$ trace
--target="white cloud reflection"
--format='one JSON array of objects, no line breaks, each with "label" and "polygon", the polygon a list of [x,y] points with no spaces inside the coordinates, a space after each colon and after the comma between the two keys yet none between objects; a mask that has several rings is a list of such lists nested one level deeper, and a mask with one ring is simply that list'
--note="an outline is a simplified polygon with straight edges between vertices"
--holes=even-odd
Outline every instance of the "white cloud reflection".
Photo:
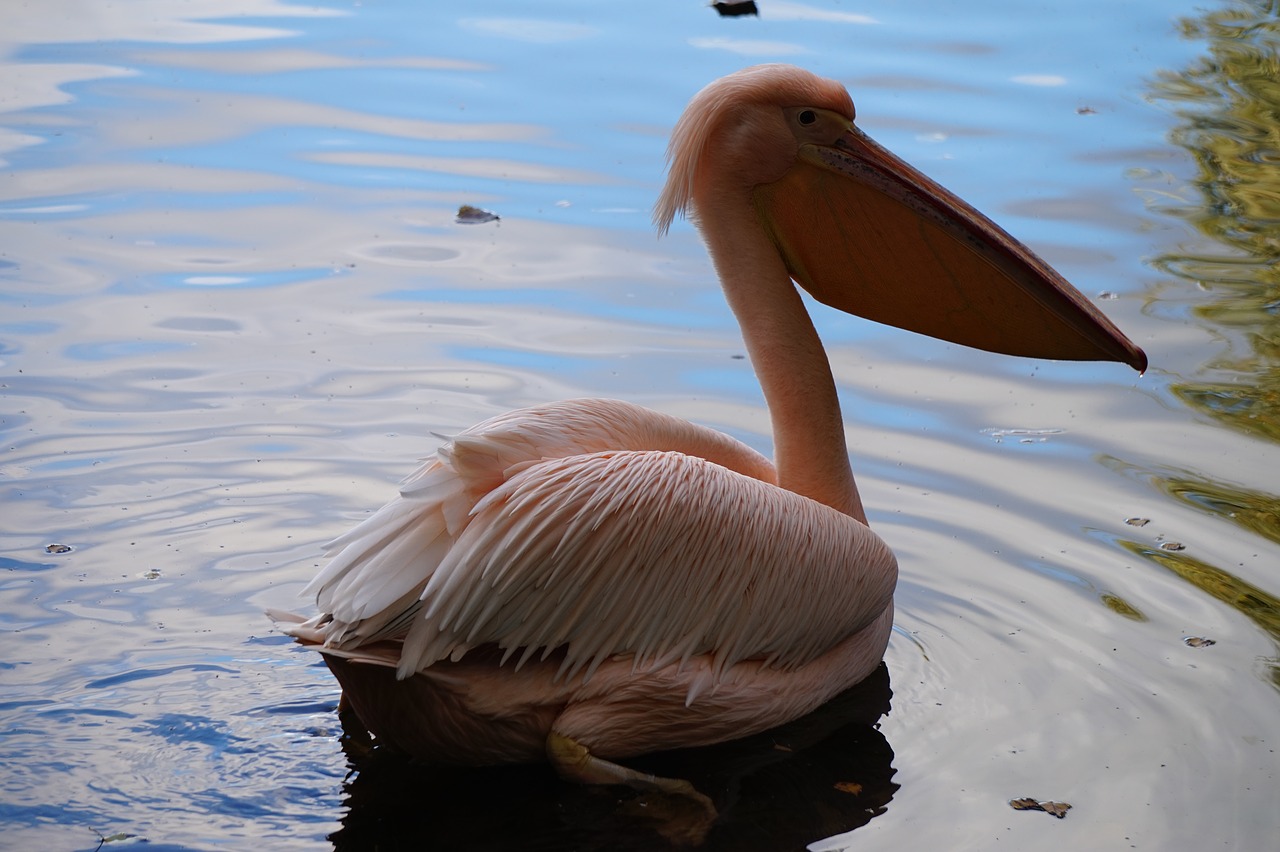
[{"label": "white cloud reflection", "polygon": [[1025,85],[1044,87],[1056,87],[1066,85],[1067,79],[1061,75],[1043,74],[1024,74],[1012,77],[1010,81]]},{"label": "white cloud reflection", "polygon": [[581,24],[535,19],[505,18],[467,18],[459,21],[459,26],[474,33],[519,41],[535,43],[559,43],[579,40],[593,36],[598,32],[596,28]]},{"label": "white cloud reflection", "polygon": [[866,25],[879,23],[876,19],[868,15],[822,9],[805,4],[788,2],[776,2],[772,0],[761,11],[761,17],[770,20],[799,20]]},{"label": "white cloud reflection", "polygon": [[[293,35],[293,31],[244,23],[214,23],[212,19],[264,17],[327,17],[343,15],[340,11],[291,5],[271,0],[189,0],[178,5],[168,0],[132,0],[126,3],[105,4],[94,0],[43,0],[39,3],[6,3],[0,13],[0,114],[70,102],[74,98],[64,87],[72,83],[137,74],[132,68],[80,63],[29,63],[10,60],[21,46],[119,41],[191,44],[278,38]],[[0,127],[0,166],[7,165],[4,154],[42,142],[42,138],[6,127]]]},{"label": "white cloud reflection", "polygon": [[0,29],[0,56],[9,56],[17,45],[123,41],[193,44],[276,38],[294,35],[293,31],[248,23],[231,24],[215,22],[235,18],[308,18],[344,16],[342,11],[283,3],[275,0],[187,0],[179,4],[168,0],[132,0],[120,3],[103,3],[96,0],[43,0],[39,3],[24,4],[24,12],[15,12],[9,7],[0,17],[4,24]]},{"label": "white cloud reflection", "polygon": [[689,39],[689,44],[700,49],[723,50],[741,55],[758,57],[765,56],[797,55],[807,53],[807,49],[799,45],[786,42],[759,40],[739,39],[727,37],[696,37]]}]

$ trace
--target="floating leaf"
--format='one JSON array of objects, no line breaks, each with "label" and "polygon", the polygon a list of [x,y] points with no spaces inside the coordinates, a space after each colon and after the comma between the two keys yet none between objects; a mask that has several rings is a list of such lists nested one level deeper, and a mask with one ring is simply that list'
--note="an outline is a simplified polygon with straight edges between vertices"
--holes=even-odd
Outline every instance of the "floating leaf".
[{"label": "floating leaf", "polygon": [[1186,636],[1183,640],[1187,646],[1196,648],[1212,646],[1212,645],[1216,644],[1216,640],[1202,637]]},{"label": "floating leaf", "polygon": [[1039,810],[1050,814],[1060,819],[1064,818],[1066,814],[1072,807],[1069,803],[1048,801],[1041,802],[1029,797],[1024,797],[1008,801],[1010,806],[1016,810]]},{"label": "floating leaf", "polygon": [[72,551],[72,547],[68,545],[56,543],[51,543],[45,547],[45,552],[52,554],[64,554]]},{"label": "floating leaf", "polygon": [[860,794],[863,790],[863,785],[855,782],[841,781],[843,782],[837,782],[834,786],[837,790],[854,795]]},{"label": "floating leaf", "polygon": [[1068,810],[1072,807],[1069,803],[1057,802],[1044,802],[1040,804],[1042,809],[1046,812],[1060,819],[1064,818]]},{"label": "floating leaf", "polygon": [[1146,518],[1133,517],[1126,519],[1125,523],[1131,526],[1142,527],[1150,523],[1150,519]]}]

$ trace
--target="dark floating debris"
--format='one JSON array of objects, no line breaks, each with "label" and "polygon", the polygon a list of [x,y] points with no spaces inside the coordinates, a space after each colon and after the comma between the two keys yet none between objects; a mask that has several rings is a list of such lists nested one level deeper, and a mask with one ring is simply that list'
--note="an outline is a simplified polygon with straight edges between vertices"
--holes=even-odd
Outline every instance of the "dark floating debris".
[{"label": "dark floating debris", "polygon": [[1136,527],[1143,527],[1150,523],[1150,519],[1146,518],[1132,517],[1125,520],[1125,524]]},{"label": "dark floating debris", "polygon": [[1164,541],[1159,545],[1161,549],[1166,551],[1177,552],[1185,550],[1186,546],[1180,542],[1170,541]]},{"label": "dark floating debris", "polygon": [[490,211],[470,205],[465,204],[460,206],[454,221],[460,224],[481,224],[501,220],[498,215]]},{"label": "dark floating debris", "polygon": [[1216,640],[1203,637],[1188,636],[1183,638],[1183,643],[1192,648],[1208,647],[1216,644]]},{"label": "dark floating debris", "polygon": [[1072,808],[1071,803],[1047,801],[1040,802],[1029,797],[1010,800],[1009,805],[1016,810],[1039,810],[1050,814],[1060,819],[1064,818],[1068,810]]},{"label": "dark floating debris", "polygon": [[51,543],[44,548],[46,553],[53,554],[63,554],[71,552],[74,549],[68,545],[57,543]]},{"label": "dark floating debris", "polygon": [[712,4],[721,17],[734,17],[750,15],[754,15],[758,16],[758,10],[754,0],[730,0],[730,2],[716,2]]}]

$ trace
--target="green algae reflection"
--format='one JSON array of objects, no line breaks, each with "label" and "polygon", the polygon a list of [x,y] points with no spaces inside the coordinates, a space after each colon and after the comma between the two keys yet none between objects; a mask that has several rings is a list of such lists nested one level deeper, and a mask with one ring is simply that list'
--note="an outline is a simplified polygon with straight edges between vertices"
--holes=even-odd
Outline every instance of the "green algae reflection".
[{"label": "green algae reflection", "polygon": [[1194,182],[1199,198],[1185,205],[1163,209],[1192,223],[1208,240],[1190,252],[1165,254],[1154,262],[1160,269],[1207,290],[1211,295],[1193,310],[1239,344],[1206,366],[1215,378],[1178,381],[1171,388],[1185,403],[1240,431],[1280,443],[1280,252],[1280,3],[1255,1],[1234,3],[1179,23],[1186,38],[1206,41],[1206,54],[1181,72],[1164,72],[1152,83],[1153,98],[1170,106],[1181,121],[1170,139],[1193,155],[1198,173]]},{"label": "green algae reflection", "polygon": [[[1272,542],[1280,543],[1280,496],[1216,483],[1185,470],[1174,468],[1143,468],[1110,456],[1101,458],[1101,463],[1122,475],[1143,481],[1178,501],[1216,515]],[[1121,539],[1118,543],[1122,548],[1171,572],[1196,588],[1248,617],[1280,646],[1280,598],[1259,586],[1194,556],[1179,548],[1168,549],[1149,542]],[[1280,651],[1277,656],[1264,660],[1270,681],[1280,689]]]},{"label": "green algae reflection", "polygon": [[[1182,402],[1227,427],[1266,441],[1280,442],[1280,4],[1274,0],[1237,0],[1180,22],[1184,37],[1205,42],[1205,53],[1181,72],[1162,72],[1152,84],[1152,99],[1171,108],[1179,121],[1170,138],[1190,154],[1196,166],[1192,200],[1160,210],[1190,222],[1205,239],[1193,247],[1160,256],[1153,263],[1164,272],[1193,283],[1200,293],[1192,312],[1232,343],[1226,353],[1211,360],[1192,378],[1175,378],[1170,389]],[[1152,487],[1274,543],[1280,543],[1280,495],[1213,481],[1187,470],[1138,470],[1113,459],[1103,461],[1148,480]],[[1280,598],[1241,578],[1183,552],[1172,552],[1129,540],[1120,545],[1184,579],[1198,589],[1242,613],[1280,644]],[[1270,680],[1280,688],[1280,660],[1267,660]]]},{"label": "green algae reflection", "polygon": [[[1274,640],[1280,644],[1280,599],[1228,572],[1183,552],[1169,552],[1139,541],[1125,540],[1119,544],[1132,553],[1155,563],[1248,617]],[[1263,660],[1271,683],[1280,689],[1280,656]]]}]

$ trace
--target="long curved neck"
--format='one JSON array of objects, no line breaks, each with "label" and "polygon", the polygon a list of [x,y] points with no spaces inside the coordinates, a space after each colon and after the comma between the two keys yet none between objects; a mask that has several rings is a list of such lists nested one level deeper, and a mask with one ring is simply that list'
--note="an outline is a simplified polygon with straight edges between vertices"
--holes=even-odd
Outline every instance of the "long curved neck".
[{"label": "long curved neck", "polygon": [[779,254],[748,204],[717,204],[713,216],[700,216],[698,223],[730,305],[739,322],[750,357],[762,387],[771,417],[775,444],[775,460],[780,486],[825,504],[866,523],[866,517],[848,459],[843,423],[835,385],[827,356],[811,320]]}]

